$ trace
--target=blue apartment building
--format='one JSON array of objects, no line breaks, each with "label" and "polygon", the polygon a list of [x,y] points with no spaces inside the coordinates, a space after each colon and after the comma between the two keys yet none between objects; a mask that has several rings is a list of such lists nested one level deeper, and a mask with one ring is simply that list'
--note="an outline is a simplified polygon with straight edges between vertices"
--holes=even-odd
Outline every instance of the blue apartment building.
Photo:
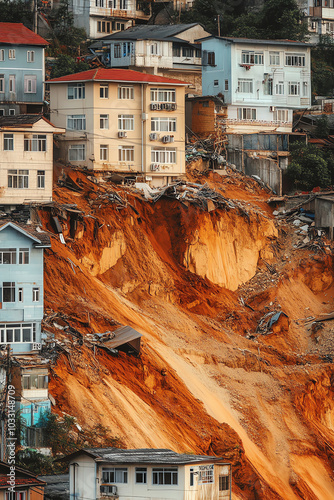
[{"label": "blue apartment building", "polygon": [[44,52],[48,42],[27,28],[21,23],[0,23],[0,115],[12,115],[30,113],[38,113],[42,111],[44,96],[45,67],[44,58]]},{"label": "blue apartment building", "polygon": [[15,224],[9,221],[0,223],[0,345],[10,345],[13,354],[36,353],[41,349],[41,322],[43,318],[43,249],[51,247],[50,239],[46,232],[36,230],[32,225]]}]

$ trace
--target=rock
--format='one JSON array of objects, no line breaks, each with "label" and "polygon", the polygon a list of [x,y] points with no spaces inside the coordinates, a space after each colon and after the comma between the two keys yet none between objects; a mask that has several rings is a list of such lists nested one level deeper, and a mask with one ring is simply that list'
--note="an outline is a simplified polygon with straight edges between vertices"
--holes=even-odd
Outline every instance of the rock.
[{"label": "rock", "polygon": [[300,221],[302,220],[296,219],[293,221],[293,225],[297,227],[300,226],[302,222]]},{"label": "rock", "polygon": [[274,212],[273,210],[273,215],[275,216],[279,215],[279,211],[275,210]]},{"label": "rock", "polygon": [[309,226],[308,225],[304,225],[299,228],[303,231],[306,231],[307,232],[309,228]]}]

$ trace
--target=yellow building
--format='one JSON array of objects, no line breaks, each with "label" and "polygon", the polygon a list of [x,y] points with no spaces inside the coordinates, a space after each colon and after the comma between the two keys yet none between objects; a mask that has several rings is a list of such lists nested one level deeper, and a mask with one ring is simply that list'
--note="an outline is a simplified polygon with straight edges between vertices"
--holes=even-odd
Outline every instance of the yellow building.
[{"label": "yellow building", "polygon": [[60,144],[61,158],[74,165],[85,166],[89,169],[100,171],[114,171],[141,175],[154,186],[165,184],[185,174],[185,88],[187,84],[178,80],[143,73],[130,70],[114,69],[95,69],[47,81],[50,86],[51,119],[58,127],[66,127],[66,134],[61,139]]},{"label": "yellow building", "polygon": [[13,206],[33,202],[47,202],[52,201],[53,171],[53,135],[66,133],[64,129],[56,127],[40,115],[16,115],[0,117],[0,206]]}]

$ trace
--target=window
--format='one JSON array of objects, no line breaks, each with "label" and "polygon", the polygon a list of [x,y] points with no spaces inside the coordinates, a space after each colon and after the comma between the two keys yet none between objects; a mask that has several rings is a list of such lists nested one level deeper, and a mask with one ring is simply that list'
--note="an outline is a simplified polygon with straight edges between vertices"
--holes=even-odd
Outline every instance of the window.
[{"label": "window", "polygon": [[173,45],[173,57],[180,57],[181,55],[181,47],[178,45]]},{"label": "window", "polygon": [[100,129],[109,129],[109,115],[107,114],[104,114],[100,115]]},{"label": "window", "polygon": [[197,58],[201,58],[202,54],[202,53],[201,49],[197,49],[196,47],[195,52],[195,57]]},{"label": "window", "polygon": [[136,467],[135,470],[135,482],[139,484],[146,484],[147,482],[147,468],[145,467]]},{"label": "window", "polygon": [[4,74],[0,74],[0,93],[4,93],[5,91],[5,83]]},{"label": "window", "polygon": [[275,88],[275,94],[278,95],[284,95],[284,82],[282,81],[280,81],[276,83]]},{"label": "window", "polygon": [[289,95],[291,96],[296,95],[294,96],[299,96],[300,94],[300,82],[288,82]]},{"label": "window", "polygon": [[16,58],[16,54],[15,49],[9,49],[9,59],[14,59]]},{"label": "window", "polygon": [[176,130],[176,118],[164,117],[153,117],[155,118],[151,118],[151,131],[154,132],[175,132]]},{"label": "window", "polygon": [[276,51],[270,51],[269,54],[269,65],[272,66],[276,65],[279,66],[280,64],[280,53]]},{"label": "window", "polygon": [[15,492],[6,492],[6,500],[27,500],[27,492],[25,491],[19,491]]},{"label": "window", "polygon": [[159,55],[159,51],[160,45],[156,42],[152,42],[154,43],[151,43],[149,47],[150,47],[149,50],[151,55]]},{"label": "window", "polygon": [[15,109],[9,109],[9,116],[14,116],[15,114]]},{"label": "window", "polygon": [[22,379],[22,388],[27,390],[32,389],[47,389],[48,387],[48,376],[43,374],[37,374],[32,373],[30,374],[23,374]]},{"label": "window", "polygon": [[18,288],[18,302],[23,302],[23,288]]},{"label": "window", "polygon": [[219,476],[219,491],[224,491],[229,490],[229,476]]},{"label": "window", "polygon": [[119,161],[126,162],[133,162],[134,160],[134,146],[120,146],[118,150],[119,155],[118,156]]},{"label": "window", "polygon": [[215,66],[215,52],[208,52],[208,65]]},{"label": "window", "polygon": [[153,485],[177,485],[178,483],[178,468],[176,467],[172,467],[168,468],[152,468],[152,479]]},{"label": "window", "polygon": [[40,288],[38,287],[33,287],[32,292],[32,301],[35,302],[39,302],[40,300]]},{"label": "window", "polygon": [[167,90],[159,89],[151,89],[150,93],[151,97],[151,102],[166,102],[175,103],[176,101],[176,94],[175,89],[165,89]]},{"label": "window", "polygon": [[182,50],[182,55],[183,57],[187,57],[189,58],[193,57],[194,53],[194,49],[190,47],[183,47]]},{"label": "window", "polygon": [[108,84],[100,84],[100,98],[106,99],[108,98],[108,94],[109,86]]},{"label": "window", "polygon": [[212,483],[214,482],[214,467],[213,465],[209,466],[200,466],[199,477],[198,481],[203,484]]},{"label": "window", "polygon": [[238,79],[238,92],[243,93],[253,93],[253,80],[251,79]]},{"label": "window", "polygon": [[9,248],[7,249],[0,249],[0,264],[16,264],[16,248]]},{"label": "window", "polygon": [[68,84],[68,99],[85,99],[85,84],[83,83],[78,83],[74,84]]},{"label": "window", "polygon": [[127,10],[128,8],[128,0],[120,0],[120,10]]},{"label": "window", "polygon": [[263,52],[247,51],[242,51],[242,56],[241,60],[242,64],[259,65],[263,65],[264,61],[264,59]]},{"label": "window", "polygon": [[78,114],[80,115],[68,115],[67,118],[67,129],[72,130],[85,130],[86,128],[86,119],[85,115],[84,115]]},{"label": "window", "polygon": [[308,97],[308,82],[304,81],[303,80],[302,85],[303,97]]},{"label": "window", "polygon": [[271,77],[265,76],[264,81],[264,95],[272,95],[273,93],[273,80]]},{"label": "window", "polygon": [[227,91],[229,90],[229,81],[227,80],[225,80],[225,83],[224,90]]},{"label": "window", "polygon": [[118,99],[134,99],[134,87],[132,86],[119,86],[118,89]]},{"label": "window", "polygon": [[107,161],[108,159],[108,145],[100,145],[100,160],[103,161]]},{"label": "window", "polygon": [[114,58],[120,58],[121,56],[121,44],[118,43],[114,45]]},{"label": "window", "polygon": [[3,282],[2,287],[3,285],[2,296],[2,301],[5,302],[10,303],[15,302],[15,282]]},{"label": "window", "polygon": [[209,101],[203,101],[202,103],[202,107],[210,108],[209,107]]},{"label": "window", "polygon": [[287,109],[279,109],[274,111],[274,120],[276,121],[285,122],[289,122],[288,111]]},{"label": "window", "polygon": [[286,54],[285,57],[285,64],[288,66],[292,66],[305,67],[305,55],[303,54]]},{"label": "window", "polygon": [[190,469],[190,486],[194,486],[194,470],[192,469]]},{"label": "window", "polygon": [[24,78],[24,93],[36,93],[37,81],[37,77],[34,75],[25,75]]},{"label": "window", "polygon": [[16,324],[10,323],[0,324],[0,343],[25,342],[35,342],[36,338],[36,327],[35,323],[20,323]]},{"label": "window", "polygon": [[29,264],[29,248],[19,248],[19,264]]},{"label": "window", "polygon": [[99,32],[106,33],[110,33],[111,31],[111,22],[107,21],[98,21],[97,24],[97,31]]},{"label": "window", "polygon": [[30,63],[35,61],[35,52],[33,51],[29,51],[28,49],[27,54],[27,62],[31,62]]},{"label": "window", "polygon": [[45,171],[43,170],[38,170],[37,173],[37,188],[42,189],[46,188],[45,187]]},{"label": "window", "polygon": [[0,49],[0,61],[4,61],[5,59],[5,51],[4,49]]},{"label": "window", "polygon": [[35,134],[33,135],[25,134],[24,137],[24,151],[30,151],[45,152],[46,150],[46,135]]},{"label": "window", "polygon": [[118,130],[124,130],[128,131],[130,130],[134,130],[134,115],[118,115]]},{"label": "window", "polygon": [[237,113],[239,121],[240,120],[256,120],[256,109],[254,108],[237,108]]},{"label": "window", "polygon": [[2,108],[0,108],[0,116],[4,116],[5,114],[5,110]]},{"label": "window", "polygon": [[16,89],[15,80],[15,75],[9,75],[9,92],[15,93],[15,87]]},{"label": "window", "polygon": [[151,162],[154,163],[168,164],[172,164],[176,163],[176,150],[171,148],[157,147],[153,148],[151,148]]},{"label": "window", "polygon": [[13,151],[14,149],[14,135],[12,134],[4,134],[4,150],[7,151]]},{"label": "window", "polygon": [[69,149],[69,161],[81,161],[85,160],[85,144],[72,144]]},{"label": "window", "polygon": [[128,469],[126,468],[118,468],[115,467],[111,468],[102,468],[102,483],[127,483],[128,473]]},{"label": "window", "polygon": [[214,86],[219,86],[219,80],[214,80]]},{"label": "window", "polygon": [[125,28],[125,24],[123,23],[113,21],[112,23],[112,27],[113,31],[117,31],[124,30]]},{"label": "window", "polygon": [[95,0],[95,3],[96,7],[100,7],[103,8],[104,6],[104,0]]},{"label": "window", "polygon": [[27,189],[29,186],[29,170],[8,170],[8,188],[21,189]]}]

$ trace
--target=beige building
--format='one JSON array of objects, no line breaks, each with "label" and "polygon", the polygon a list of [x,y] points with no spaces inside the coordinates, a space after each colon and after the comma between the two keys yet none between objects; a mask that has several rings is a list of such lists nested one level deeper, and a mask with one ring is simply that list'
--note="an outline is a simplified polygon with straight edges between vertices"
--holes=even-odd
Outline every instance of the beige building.
[{"label": "beige building", "polygon": [[162,185],[182,176],[185,172],[185,88],[187,84],[181,81],[129,70],[113,69],[93,69],[85,72],[69,75],[48,81],[50,88],[51,119],[58,127],[66,127],[66,133],[60,142],[62,159],[76,165],[99,171],[114,171],[141,175],[153,185]]},{"label": "beige building", "polygon": [[65,133],[65,129],[57,128],[40,115],[18,115],[14,116],[0,116],[0,206],[13,206],[33,202],[48,202],[52,200],[53,164],[53,135]]}]

